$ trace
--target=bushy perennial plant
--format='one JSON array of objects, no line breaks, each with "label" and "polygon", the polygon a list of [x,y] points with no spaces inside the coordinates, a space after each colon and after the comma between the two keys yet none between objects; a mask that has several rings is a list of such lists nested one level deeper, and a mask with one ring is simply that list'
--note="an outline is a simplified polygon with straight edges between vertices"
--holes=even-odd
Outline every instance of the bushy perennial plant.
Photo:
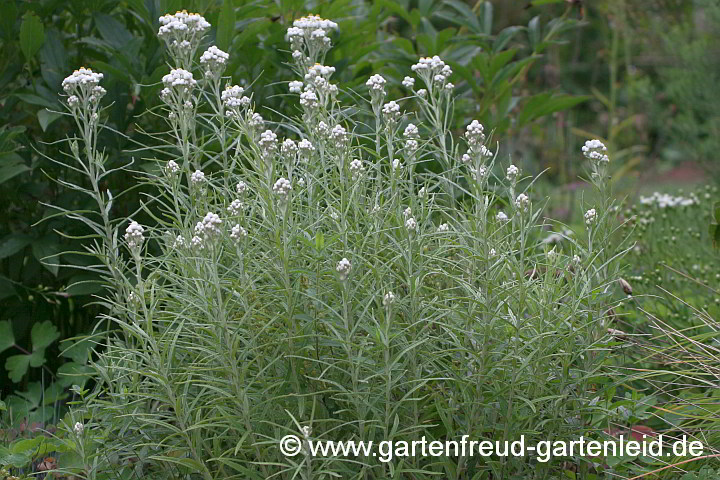
[{"label": "bushy perennial plant", "polygon": [[282,457],[276,442],[289,432],[317,440],[458,440],[462,435],[494,441],[577,438],[606,428],[603,366],[609,354],[608,317],[618,252],[605,249],[614,228],[604,169],[608,160],[601,142],[588,142],[583,150],[590,162],[590,179],[602,194],[586,215],[587,230],[547,250],[541,204],[528,190],[532,184],[514,165],[501,168],[482,124],[473,120],[460,140],[449,130],[453,109],[452,69],[438,57],[420,59],[402,82],[409,97],[388,101],[383,76],[372,75],[356,106],[340,103],[333,67],[324,64],[336,23],[312,15],[296,20],[287,32],[295,80],[288,82],[288,110],[271,122],[257,111],[251,88],[227,84],[222,69],[231,55],[212,46],[196,58],[209,24],[200,15],[182,12],[161,17],[160,37],[165,41],[171,66],[160,95],[168,129],[153,136],[158,143],[136,153],[170,151],[153,173],[135,172],[152,193],[134,218],[153,219],[144,226],[133,220],[110,219],[112,195],[100,187],[106,159],[94,142],[101,127],[102,75],[83,68],[64,81],[67,107],[78,123],[79,137],[69,140],[73,168],[86,172],[91,187],[73,186],[96,199],[101,217],[66,211],[87,224],[99,241],[89,248],[100,262],[93,269],[108,272],[107,318],[117,327],[96,347],[95,391],[83,393],[82,404],[73,413],[84,478],[282,478],[461,478],[551,478],[564,460],[575,462],[579,472],[599,468],[590,458],[573,458],[539,465],[530,458],[412,457],[383,463],[374,457],[340,458]]}]

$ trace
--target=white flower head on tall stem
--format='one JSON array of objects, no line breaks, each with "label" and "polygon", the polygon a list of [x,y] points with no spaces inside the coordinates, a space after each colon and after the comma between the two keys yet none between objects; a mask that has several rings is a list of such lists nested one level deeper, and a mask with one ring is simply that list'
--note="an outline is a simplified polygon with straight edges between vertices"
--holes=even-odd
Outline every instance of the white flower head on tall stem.
[{"label": "white flower head on tall stem", "polygon": [[582,149],[583,155],[594,163],[609,163],[609,158],[606,153],[607,152],[607,148],[600,140],[594,139],[586,141]]},{"label": "white flower head on tall stem", "polygon": [[199,187],[204,186],[204,185],[206,181],[205,175],[202,171],[198,170],[197,170],[191,174],[190,178],[191,184],[197,187]]},{"label": "white flower head on tall stem", "polygon": [[530,200],[528,196],[526,194],[522,193],[516,197],[514,204],[515,203],[516,208],[521,211],[527,211],[528,208],[530,204]]},{"label": "white flower head on tall stem", "polygon": [[516,181],[519,174],[519,170],[515,165],[511,164],[507,169],[506,173],[506,177],[509,181],[514,183]]},{"label": "white flower head on tall stem", "polygon": [[164,42],[171,56],[177,63],[185,68],[190,68],[192,63],[193,56],[205,33],[211,26],[204,17],[196,13],[189,13],[185,10],[179,11],[174,14],[168,14],[164,15],[159,18],[160,27],[158,31],[158,35]]},{"label": "white flower head on tall stem", "polygon": [[386,94],[384,88],[386,81],[382,76],[378,74],[374,74],[367,80],[366,85],[369,88],[371,97],[374,100],[379,100],[383,98]]},{"label": "white flower head on tall stem", "polygon": [[383,300],[383,306],[389,306],[393,303],[394,303],[396,297],[395,294],[391,291],[389,291],[384,295]]},{"label": "white flower head on tall stem", "polygon": [[402,82],[402,85],[407,88],[410,89],[414,86],[415,82],[415,79],[411,77],[407,76],[405,76]]},{"label": "white flower head on tall stem", "polygon": [[292,189],[291,182],[283,177],[281,177],[274,184],[272,189],[274,194],[283,199],[287,199]]},{"label": "white flower head on tall stem", "polygon": [[219,78],[222,74],[229,59],[229,54],[220,49],[214,45],[212,45],[200,56],[200,64],[204,70],[205,76],[208,78]]},{"label": "white flower head on tall stem", "polygon": [[356,180],[364,174],[365,170],[362,160],[355,159],[350,162],[349,168],[352,180]]},{"label": "white flower head on tall stem", "polygon": [[106,91],[103,87],[99,86],[99,82],[103,79],[103,74],[94,72],[90,69],[83,67],[75,71],[61,82],[63,89],[69,96],[67,101],[70,108],[86,108],[91,110],[91,114],[96,111],[101,98],[105,95]]},{"label": "white flower head on tall stem", "polygon": [[587,226],[590,226],[595,223],[597,216],[596,210],[594,208],[590,208],[592,209],[587,210],[584,215],[584,219]]},{"label": "white flower head on tall stem", "polygon": [[509,217],[503,212],[501,211],[496,214],[496,220],[501,223],[505,223],[505,222],[509,221]]},{"label": "white flower head on tall stem", "polygon": [[352,268],[352,264],[347,258],[343,258],[337,263],[336,267],[336,271],[338,274],[341,281],[343,281],[347,279],[349,275]]},{"label": "white flower head on tall stem", "polygon": [[127,228],[124,237],[126,241],[129,248],[134,251],[138,251],[141,247],[144,241],[144,229],[139,223],[135,221],[131,221],[130,225]]}]

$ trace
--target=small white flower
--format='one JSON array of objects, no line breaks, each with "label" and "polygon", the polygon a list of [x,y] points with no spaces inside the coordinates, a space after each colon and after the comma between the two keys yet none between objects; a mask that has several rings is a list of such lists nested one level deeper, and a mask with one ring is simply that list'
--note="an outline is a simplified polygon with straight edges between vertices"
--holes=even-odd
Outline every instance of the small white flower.
[{"label": "small white flower", "polygon": [[403,168],[403,166],[400,160],[398,159],[394,159],[392,162],[392,167],[393,171],[397,171]]},{"label": "small white flower", "polygon": [[403,133],[403,136],[407,138],[416,138],[419,134],[419,132],[417,126],[411,123],[409,123],[406,127]]},{"label": "small white flower", "polygon": [[412,232],[416,230],[417,228],[417,224],[416,220],[412,217],[410,217],[405,221],[405,226],[408,230]]},{"label": "small white flower", "polygon": [[395,101],[391,101],[382,106],[382,111],[387,121],[393,122],[397,120],[400,115],[400,107]]},{"label": "small white flower", "polygon": [[587,211],[584,215],[585,222],[588,226],[593,224],[596,220],[597,215],[596,210],[594,208],[587,210]]},{"label": "small white flower", "polygon": [[437,231],[440,232],[448,232],[450,228],[448,224],[446,223],[444,223],[439,225]]},{"label": "small white flower", "polygon": [[289,91],[292,93],[300,93],[302,90],[303,86],[303,82],[299,81],[292,81],[290,82],[289,83]]},{"label": "small white flower", "polygon": [[262,149],[264,154],[268,154],[276,150],[277,146],[277,136],[272,130],[266,130],[260,134],[260,139],[258,140],[258,144]]},{"label": "small white flower", "polygon": [[195,235],[196,236],[193,236],[190,242],[190,247],[194,249],[203,250],[204,248],[204,243],[203,239],[199,236]]},{"label": "small white flower", "polygon": [[246,183],[245,182],[241,180],[242,181],[239,181],[236,187],[236,189],[237,193],[242,195],[243,194],[247,191],[248,187]]},{"label": "small white flower", "polygon": [[424,186],[418,191],[418,194],[417,194],[420,199],[425,198],[426,194],[427,194],[426,189]]},{"label": "small white flower", "polygon": [[184,247],[186,244],[185,238],[181,235],[177,235],[173,243],[173,248],[177,248]]},{"label": "small white flower", "polygon": [[366,83],[366,86],[370,87],[371,92],[376,92],[383,96],[385,95],[384,88],[386,81],[381,75],[375,74],[370,77]]},{"label": "small white flower", "polygon": [[178,69],[171,69],[170,73],[163,76],[162,79],[164,86],[169,89],[174,88],[188,89],[195,86],[197,83],[193,78],[192,73],[179,67]]},{"label": "small white flower", "polygon": [[173,160],[171,160],[166,164],[165,171],[170,175],[174,175],[178,173],[180,169],[179,165]]},{"label": "small white flower", "polygon": [[581,262],[581,258],[577,254],[573,256],[573,263],[577,265],[579,265]]},{"label": "small white flower", "polygon": [[307,162],[310,156],[315,149],[315,148],[309,140],[303,138],[298,144],[298,150],[300,155],[300,159]]},{"label": "small white flower", "polygon": [[507,169],[506,173],[506,177],[509,181],[514,182],[519,174],[519,170],[515,165],[511,164]]},{"label": "small white flower", "polygon": [[311,434],[312,430],[310,426],[303,426],[301,429],[304,437],[306,438],[304,439],[309,439]]},{"label": "small white flower", "polygon": [[282,177],[277,180],[273,186],[273,192],[277,195],[281,197],[287,197],[292,189],[292,186],[289,180]]},{"label": "small white flower", "polygon": [[243,96],[244,92],[244,88],[240,86],[236,85],[228,86],[221,92],[221,99],[227,108],[235,108],[245,106],[244,103],[243,98],[248,98]]},{"label": "small white flower", "polygon": [[336,271],[338,272],[340,279],[344,281],[348,276],[352,268],[351,262],[346,258],[344,258],[338,262],[336,267]]},{"label": "small white flower", "polygon": [[547,252],[546,256],[549,263],[554,263],[557,259],[559,255],[557,251],[555,245],[551,250]]},{"label": "small white flower", "polygon": [[416,93],[418,97],[423,98],[425,98],[427,95],[427,90],[425,89],[418,89]]},{"label": "small white flower", "polygon": [[193,184],[198,185],[204,184],[206,180],[205,175],[202,171],[198,170],[197,170],[191,174],[190,180]]},{"label": "small white flower", "polygon": [[238,241],[247,236],[247,232],[243,227],[238,224],[235,224],[231,229],[230,238],[236,241]]},{"label": "small white flower", "polygon": [[467,141],[469,145],[474,146],[482,144],[485,140],[484,129],[483,125],[478,122],[477,120],[473,120],[466,128],[465,136]]},{"label": "small white flower", "polygon": [[453,83],[449,82],[443,88],[447,91],[452,91],[455,87]]},{"label": "small white flower", "polygon": [[135,221],[131,221],[130,225],[127,228],[124,237],[130,249],[139,249],[142,245],[144,241],[144,228],[140,224]]},{"label": "small white flower", "polygon": [[496,216],[496,220],[499,222],[507,222],[509,219],[507,215],[503,212],[501,211],[499,212],[498,212]]},{"label": "small white flower", "polygon": [[518,210],[526,211],[527,210],[530,203],[530,199],[529,198],[526,194],[522,193],[516,197],[515,201],[515,205]]},{"label": "small white flower", "polygon": [[229,59],[229,54],[212,45],[200,56],[200,63],[202,67],[206,69],[206,76],[211,77],[218,77],[222,74]]},{"label": "small white flower", "polygon": [[318,106],[318,98],[314,91],[306,91],[300,94],[300,104],[305,107],[309,108],[313,108]]},{"label": "small white flower", "polygon": [[306,183],[304,178],[302,177],[300,177],[297,182],[298,186],[301,188],[303,188],[304,187]]},{"label": "small white flower", "polygon": [[410,207],[408,207],[404,210],[403,215],[406,219],[412,216],[412,212]]},{"label": "small white flower", "polygon": [[402,82],[402,85],[407,88],[411,88],[413,87],[415,83],[415,79],[411,77],[407,76],[405,76]]},{"label": "small white flower", "polygon": [[240,199],[234,199],[231,203],[227,208],[227,210],[231,216],[235,216],[239,215],[242,211],[244,206]]},{"label": "small white flower", "polygon": [[602,163],[606,163],[610,161],[606,153],[607,152],[607,148],[600,140],[594,139],[585,142],[584,146],[582,147],[582,151],[584,156],[592,161]]},{"label": "small white flower", "polygon": [[82,435],[84,432],[84,424],[80,422],[76,422],[74,426],[74,431],[77,436],[82,436]]},{"label": "small white flower", "polygon": [[222,221],[218,215],[209,211],[202,220],[196,224],[195,229],[195,235],[199,236],[206,239],[214,236],[220,233],[220,226],[222,225]]},{"label": "small white flower", "polygon": [[254,113],[249,121],[249,125],[258,128],[262,128],[264,125],[264,120],[262,116],[258,113]]},{"label": "small white flower", "polygon": [[346,129],[340,125],[336,125],[330,132],[330,136],[331,140],[338,142],[345,143],[348,139],[348,135]]},{"label": "small white flower", "polygon": [[491,248],[489,252],[489,256],[492,257],[496,256],[496,250],[493,248]]},{"label": "small white flower", "polygon": [[392,291],[389,291],[384,295],[383,300],[383,306],[388,306],[392,304],[395,300],[396,297]]},{"label": "small white flower", "polygon": [[364,173],[365,169],[362,161],[358,159],[355,159],[350,162],[349,169],[351,173],[353,181],[354,180],[360,177]]}]

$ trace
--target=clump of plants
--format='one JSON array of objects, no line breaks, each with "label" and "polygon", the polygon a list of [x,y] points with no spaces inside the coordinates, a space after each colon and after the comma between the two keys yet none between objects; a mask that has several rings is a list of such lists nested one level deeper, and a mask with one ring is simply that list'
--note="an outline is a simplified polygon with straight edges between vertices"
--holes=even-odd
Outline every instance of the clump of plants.
[{"label": "clump of plants", "polygon": [[[84,392],[66,427],[77,438],[74,461],[57,469],[87,478],[402,478],[556,478],[565,471],[596,474],[615,471],[603,459],[576,457],[541,463],[531,457],[403,457],[387,463],[372,455],[345,457],[282,456],[277,442],[288,433],[308,440],[408,441],[471,438],[495,441],[575,439],[581,435],[601,436],[612,422],[613,379],[603,373],[613,354],[607,329],[623,249],[609,241],[617,226],[607,178],[608,151],[599,140],[587,141],[583,152],[598,203],[585,206],[585,233],[551,249],[544,240],[543,200],[533,196],[533,180],[497,154],[484,125],[472,120],[460,137],[450,130],[454,101],[453,70],[440,57],[420,58],[402,82],[407,97],[388,99],[385,77],[372,74],[362,91],[348,92],[355,104],[340,103],[332,65],[324,65],[337,24],[313,15],[297,19],[288,30],[291,109],[257,112],[252,87],[231,86],[222,75],[231,53],[202,43],[209,24],[198,14],[182,12],[161,17],[159,36],[166,42],[170,69],[163,78],[162,107],[153,113],[166,120],[167,130],[150,134],[153,142],[133,152],[157,165],[149,171],[134,170],[132,164],[109,171],[105,154],[95,146],[104,118],[102,74],[80,68],[63,81],[68,112],[77,123],[78,135],[68,140],[67,166],[85,174],[87,183],[65,185],[91,197],[98,211],[61,211],[83,222],[91,233],[88,248],[108,286],[104,318],[115,326],[98,344],[93,364],[95,389]],[[129,218],[113,218],[112,200],[122,193],[102,189],[106,176],[135,174],[148,193],[141,209]],[[411,98],[419,110],[404,110]]]}]

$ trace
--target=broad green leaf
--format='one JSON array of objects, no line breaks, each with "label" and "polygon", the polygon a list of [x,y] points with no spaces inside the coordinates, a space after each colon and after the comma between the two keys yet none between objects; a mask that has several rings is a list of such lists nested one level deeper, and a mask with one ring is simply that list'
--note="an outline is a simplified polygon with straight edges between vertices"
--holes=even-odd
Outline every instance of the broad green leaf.
[{"label": "broad green leaf", "polygon": [[40,51],[41,69],[42,76],[47,86],[54,90],[60,90],[62,80],[69,72],[67,54],[64,46],[62,34],[57,29],[51,29],[46,32],[46,40]]},{"label": "broad green leaf", "polygon": [[44,27],[40,19],[33,12],[27,12],[23,17],[22,23],[20,27],[20,32],[19,37],[21,50],[27,61],[31,60],[41,47],[43,45],[45,36],[44,31]]},{"label": "broad green leaf", "polygon": [[62,250],[55,237],[50,236],[46,236],[37,240],[32,243],[32,248],[33,256],[49,271],[54,275],[57,276],[59,269],[59,265],[60,259],[59,254]]},{"label": "broad green leaf", "polygon": [[5,368],[8,373],[9,378],[15,383],[17,383],[21,381],[28,369],[30,362],[30,355],[22,354],[8,357],[5,363]]},{"label": "broad green leaf", "polygon": [[568,109],[588,100],[590,96],[574,96],[565,94],[553,96],[549,93],[543,93],[533,97],[527,102],[518,118],[518,125],[521,126],[529,122],[552,113]]},{"label": "broad green leaf", "polygon": [[16,2],[12,1],[8,1],[2,3],[2,15],[0,15],[0,32],[3,38],[10,41],[14,36],[14,27],[17,20],[18,12]]},{"label": "broad green leaf", "polygon": [[94,20],[101,37],[110,45],[117,49],[121,50],[127,47],[128,43],[132,40],[133,36],[120,21],[110,15],[98,13],[94,15]]},{"label": "broad green leaf", "polygon": [[479,16],[482,18],[483,33],[489,36],[492,32],[493,20],[493,4],[489,1],[485,1],[482,5]]},{"label": "broad green leaf", "polygon": [[493,46],[493,50],[495,53],[499,52],[505,48],[505,47],[516,34],[524,29],[524,27],[518,26],[511,26],[502,30],[495,38]]},{"label": "broad green leaf", "polygon": [[72,359],[75,362],[79,364],[85,364],[88,360],[88,353],[92,347],[92,344],[89,339],[81,339],[73,342],[72,340],[68,339],[61,342],[61,350],[62,348],[61,356]]},{"label": "broad green leaf", "polygon": [[60,336],[60,333],[50,320],[47,320],[41,323],[35,323],[32,328],[31,332],[32,348],[33,351],[37,351],[48,346]]},{"label": "broad green leaf", "polygon": [[535,50],[541,39],[541,32],[540,17],[535,15],[528,24],[528,36],[530,43],[531,49]]},{"label": "broad green leaf", "polygon": [[233,0],[224,0],[218,16],[217,25],[216,43],[218,48],[229,52],[235,27],[235,14],[233,6]]},{"label": "broad green leaf", "polygon": [[11,347],[15,344],[15,340],[12,326],[11,321],[8,320],[0,322],[0,353],[1,353]]},{"label": "broad green leaf", "polygon": [[23,163],[16,163],[18,164],[9,165],[0,167],[0,184],[2,184],[21,174],[31,170],[32,169]]},{"label": "broad green leaf", "polygon": [[16,253],[26,247],[32,241],[32,237],[22,234],[10,234],[2,239],[0,242],[0,259],[8,257]]},{"label": "broad green leaf", "polygon": [[46,131],[49,125],[62,116],[61,114],[51,111],[47,109],[43,108],[43,109],[39,110],[37,114],[38,120],[43,131]]}]

